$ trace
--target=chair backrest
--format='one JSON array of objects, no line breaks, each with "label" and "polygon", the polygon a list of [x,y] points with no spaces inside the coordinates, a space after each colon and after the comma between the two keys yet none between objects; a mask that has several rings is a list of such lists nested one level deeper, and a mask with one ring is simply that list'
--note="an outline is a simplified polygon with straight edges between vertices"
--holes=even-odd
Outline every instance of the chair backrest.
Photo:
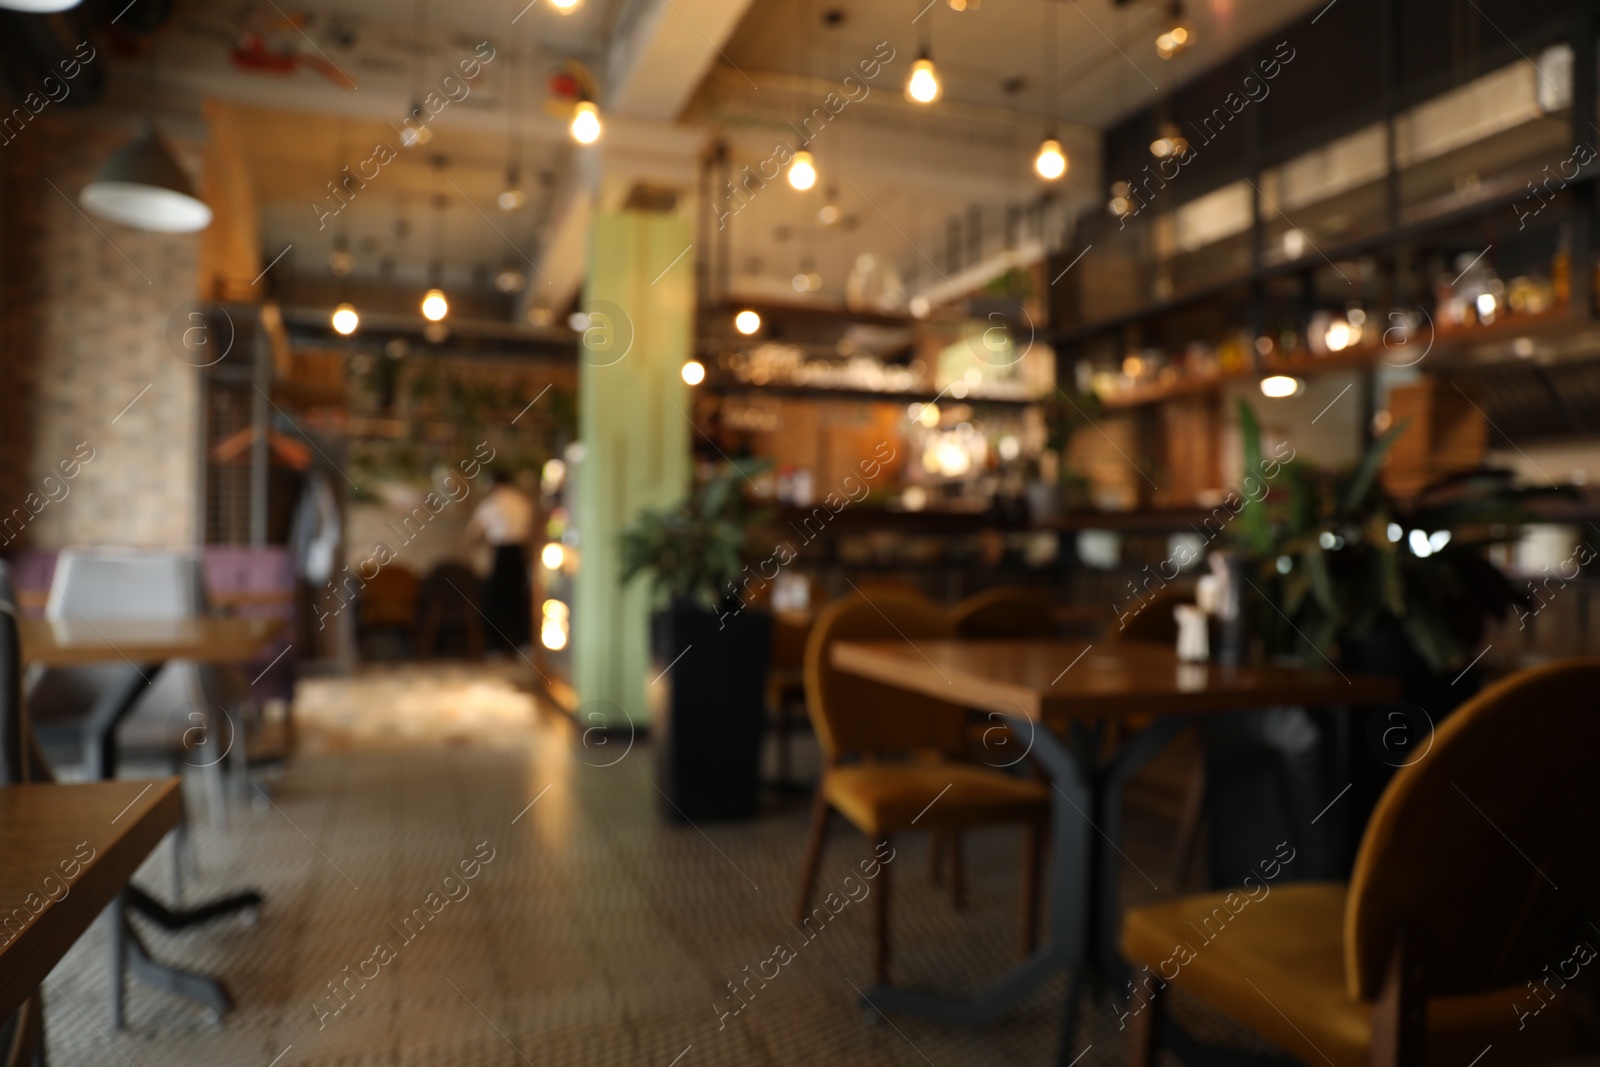
[{"label": "chair backrest", "polygon": [[0,560],[0,784],[14,784],[25,780],[24,768],[27,756],[26,722],[22,702],[22,666],[20,653],[19,618],[10,564]]},{"label": "chair backrest", "polygon": [[957,706],[839,671],[829,661],[830,646],[839,641],[912,641],[954,638],[955,632],[942,608],[917,595],[884,590],[847,596],[827,606],[816,619],[806,645],[805,668],[807,709],[826,759],[831,763],[846,757],[888,755],[930,750],[956,756],[966,751],[965,710]]},{"label": "chair backrest", "polygon": [[1400,927],[1420,941],[1427,965],[1429,995],[1461,995],[1518,985],[1570,953],[1574,938],[1595,936],[1581,920],[1600,893],[1600,850],[1595,820],[1600,811],[1600,776],[1591,764],[1600,746],[1600,658],[1552,663],[1500,681],[1457,710],[1432,735],[1432,747],[1395,775],[1376,807],[1362,841],[1351,880],[1345,920],[1344,943],[1348,991],[1353,999],[1370,1000],[1379,992]]},{"label": "chair backrest", "polygon": [[192,553],[101,548],[82,549],[74,548],[60,552],[45,613],[49,620],[77,619],[162,620],[186,618],[204,613],[204,596],[199,557]]},{"label": "chair backrest", "polygon": [[967,598],[950,610],[951,621],[960,637],[979,639],[989,638],[1050,639],[1059,636],[1059,628],[1054,617],[1052,600],[1044,590],[1034,587],[1010,585],[989,589]]},{"label": "chair backrest", "polygon": [[388,625],[411,626],[415,623],[423,581],[412,571],[396,564],[378,570],[371,579],[367,579],[359,594],[360,621],[365,625]]},{"label": "chair backrest", "polygon": [[1108,628],[1107,635],[1111,640],[1159,643],[1171,646],[1176,644],[1178,625],[1173,613],[1174,606],[1183,603],[1192,603],[1194,599],[1193,588],[1168,587],[1157,591],[1147,600],[1142,602],[1130,597],[1129,602],[1123,605],[1120,620]]}]

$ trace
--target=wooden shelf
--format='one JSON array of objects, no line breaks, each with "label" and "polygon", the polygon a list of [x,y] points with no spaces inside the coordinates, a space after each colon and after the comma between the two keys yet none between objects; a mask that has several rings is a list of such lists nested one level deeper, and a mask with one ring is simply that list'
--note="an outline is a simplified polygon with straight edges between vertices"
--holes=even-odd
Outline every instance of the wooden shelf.
[{"label": "wooden shelf", "polygon": [[1038,403],[1037,399],[1021,399],[979,396],[968,396],[960,399],[927,391],[909,391],[905,392],[786,384],[758,384],[733,381],[706,381],[700,388],[719,395],[763,395],[779,397],[825,399],[850,399],[882,402],[964,404],[976,406],[993,405],[1025,407]]},{"label": "wooden shelf", "polygon": [[[1125,512],[1073,511],[1052,519],[1022,522],[998,519],[990,513],[926,510],[916,512],[857,506],[845,509],[832,517],[826,529],[827,533],[887,530],[911,534],[942,534],[996,530],[1008,531],[1073,532],[1090,529],[1124,532],[1154,532],[1181,531],[1211,516],[1211,512],[1202,508],[1152,509]],[[773,515],[776,525],[799,524],[823,504],[819,501],[811,508],[782,507]]]},{"label": "wooden shelf", "polygon": [[774,301],[769,299],[759,299],[744,301],[733,299],[718,303],[701,306],[700,315],[726,315],[729,319],[740,310],[755,310],[764,319],[814,319],[877,325],[910,327],[921,321],[908,314],[874,312],[869,310],[853,310],[842,305]]},{"label": "wooden shelf", "polygon": [[1242,371],[1204,375],[1188,375],[1171,382],[1138,387],[1100,401],[1107,410],[1129,409],[1184,397],[1208,394],[1230,385],[1277,374],[1304,377],[1341,371],[1367,370],[1383,362],[1401,368],[1415,359],[1442,362],[1461,349],[1511,340],[1523,336],[1545,337],[1577,330],[1590,324],[1576,318],[1568,305],[1557,305],[1543,313],[1508,316],[1488,326],[1442,328],[1435,331],[1431,346],[1417,341],[1416,355],[1407,355],[1407,347],[1385,347],[1380,338],[1377,343],[1363,344],[1341,352],[1318,357],[1304,351]]}]

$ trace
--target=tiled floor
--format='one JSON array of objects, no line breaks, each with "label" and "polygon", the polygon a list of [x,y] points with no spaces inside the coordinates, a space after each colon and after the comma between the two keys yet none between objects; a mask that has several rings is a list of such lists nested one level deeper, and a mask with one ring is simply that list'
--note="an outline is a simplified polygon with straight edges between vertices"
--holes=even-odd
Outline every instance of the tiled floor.
[{"label": "tiled floor", "polygon": [[[304,686],[299,704],[306,742],[269,802],[236,806],[226,835],[212,830],[199,802],[192,807],[203,877],[189,885],[190,900],[248,884],[268,898],[256,926],[233,917],[182,935],[148,935],[157,955],[223,977],[239,1005],[219,1026],[185,1003],[130,983],[128,1029],[109,1031],[105,919],[66,956],[45,991],[53,1064],[407,1065],[737,1065],[833,1063],[967,1065],[1052,1063],[1066,981],[1059,979],[1000,1024],[978,1031],[862,1012],[854,990],[869,980],[869,904],[852,904],[808,943],[788,924],[807,819],[804,800],[776,801],[764,818],[738,825],[671,826],[658,819],[648,746],[586,748],[561,716],[540,713],[504,670],[408,669]],[[974,834],[968,844],[969,909],[959,915],[927,881],[926,841],[906,839],[896,855],[895,976],[903,984],[953,991],[978,989],[1014,961],[1018,832]],[[1081,1067],[1123,1062],[1123,1040],[1107,1007],[1086,1007],[1080,1029]],[[1163,871],[1171,828],[1134,815],[1126,847],[1132,864]],[[782,942],[795,956],[734,1016],[728,982],[742,980]],[[836,885],[868,850],[863,839],[843,827],[833,837],[820,885]],[[165,845],[139,877],[160,895],[169,893]],[[462,861],[481,860],[471,881],[445,882]],[[1125,880],[1132,896],[1145,884],[1135,875]]]}]

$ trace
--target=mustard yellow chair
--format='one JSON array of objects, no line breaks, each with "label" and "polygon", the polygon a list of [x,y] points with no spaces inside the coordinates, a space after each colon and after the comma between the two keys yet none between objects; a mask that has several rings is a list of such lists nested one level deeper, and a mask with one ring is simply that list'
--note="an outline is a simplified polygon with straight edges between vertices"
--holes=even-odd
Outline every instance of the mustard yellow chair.
[{"label": "mustard yellow chair", "polygon": [[1582,1045],[1583,991],[1574,979],[1575,945],[1600,941],[1589,920],[1600,897],[1600,776],[1592,764],[1600,746],[1600,658],[1552,664],[1505,679],[1467,703],[1438,728],[1424,754],[1398,772],[1379,801],[1361,844],[1350,883],[1272,884],[1284,857],[1263,857],[1263,871],[1235,892],[1184,898],[1128,912],[1122,935],[1123,952],[1136,975],[1124,1022],[1132,1028],[1132,1065],[1155,1065],[1165,985],[1185,990],[1307,1062],[1338,1067],[1468,1067],[1492,1044],[1496,1063],[1539,1064],[1570,1054]]},{"label": "mustard yellow chair", "polygon": [[[832,812],[837,811],[875,844],[912,830],[951,835],[978,826],[1009,822],[1032,824],[1025,856],[1023,923],[1025,938],[1036,923],[1040,848],[1050,805],[1047,783],[1014,777],[972,761],[968,750],[965,709],[837,670],[829,661],[829,650],[836,641],[923,641],[956,636],[943,610],[915,594],[885,590],[847,596],[823,609],[813,627],[805,653],[807,706],[825,761],[816,793],[795,921],[807,916]],[[878,877],[874,966],[878,983],[888,982],[890,864],[884,864]]]},{"label": "mustard yellow chair", "polygon": [[977,639],[1052,639],[1058,636],[1059,628],[1054,617],[1052,600],[1044,590],[1028,586],[1009,585],[988,589],[967,598],[950,609],[951,622],[959,636]]}]

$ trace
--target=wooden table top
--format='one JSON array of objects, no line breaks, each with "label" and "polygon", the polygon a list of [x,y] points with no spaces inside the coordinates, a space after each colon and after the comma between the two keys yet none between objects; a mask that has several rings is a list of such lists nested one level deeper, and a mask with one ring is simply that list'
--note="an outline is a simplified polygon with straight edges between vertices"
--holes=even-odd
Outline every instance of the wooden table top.
[{"label": "wooden table top", "polygon": [[21,619],[20,638],[23,663],[52,667],[65,667],[124,660],[140,665],[178,659],[217,663],[247,662],[266,652],[283,624],[282,619],[251,617],[198,617],[178,620],[94,620],[83,618],[53,621],[38,619]]},{"label": "wooden table top", "polygon": [[31,784],[0,787],[0,1017],[8,1017],[22,1004],[94,920],[126,885],[140,864],[182,817],[178,777],[155,781],[109,781],[78,784]]},{"label": "wooden table top", "polygon": [[1399,687],[1392,679],[1337,673],[1325,666],[1320,669],[1259,665],[1236,668],[1180,663],[1170,646],[1139,642],[1085,644],[1080,641],[1020,640],[918,640],[914,642],[838,642],[831,649],[831,663],[840,670],[977,709],[1024,715],[1034,719],[1069,717],[1111,717],[1133,714],[1184,714],[1251,710],[1282,704],[1374,704],[1399,697]]}]

